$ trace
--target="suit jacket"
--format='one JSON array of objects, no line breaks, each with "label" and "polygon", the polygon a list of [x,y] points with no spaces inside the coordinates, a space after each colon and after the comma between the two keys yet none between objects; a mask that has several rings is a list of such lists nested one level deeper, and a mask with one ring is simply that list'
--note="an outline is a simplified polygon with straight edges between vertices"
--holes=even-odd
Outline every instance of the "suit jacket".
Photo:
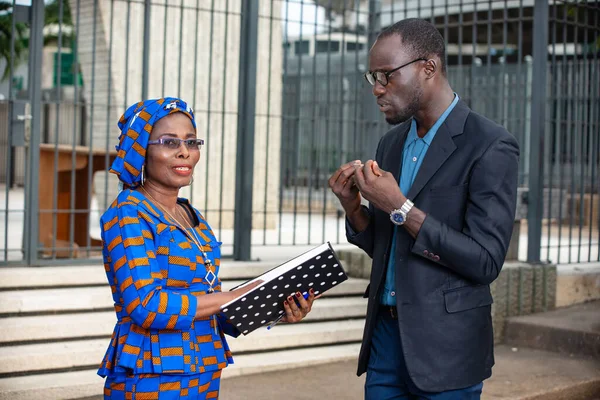
[{"label": "suit jacket", "polygon": [[[427,216],[416,238],[412,238],[402,226],[398,228],[396,248],[390,249],[393,227],[388,214],[369,206],[370,223],[364,231],[355,234],[347,222],[347,239],[363,249],[373,260],[369,286],[365,294],[368,299],[368,309],[358,367],[358,376],[366,371],[370,353],[371,339],[376,322],[380,296],[385,278],[389,252],[395,251],[396,295],[399,328],[405,360],[410,377],[421,390],[436,392],[468,387],[489,377],[494,363],[491,311],[492,298],[489,285],[498,275],[503,265],[511,235],[515,215],[519,152],[517,140],[501,126],[470,110],[461,100],[448,116],[433,140],[407,196]],[[379,142],[376,159],[381,168],[390,172],[399,180],[403,147],[410,125],[410,119],[386,133]]]},{"label": "suit jacket", "polygon": [[[233,361],[224,333],[235,336],[239,334],[224,316],[195,319],[197,297],[207,293],[209,285],[205,277],[207,273],[202,253],[193,242],[141,193],[127,189],[121,192],[101,219],[104,258],[106,274],[112,291],[117,320],[110,344],[98,371],[100,376],[110,376],[118,374],[195,374],[224,368]],[[197,222],[195,229],[203,249],[213,264],[211,270],[218,277],[213,286],[216,292],[222,290],[218,276],[220,265],[220,245],[206,221],[198,211],[194,209]],[[178,201],[188,204],[184,198]]]}]

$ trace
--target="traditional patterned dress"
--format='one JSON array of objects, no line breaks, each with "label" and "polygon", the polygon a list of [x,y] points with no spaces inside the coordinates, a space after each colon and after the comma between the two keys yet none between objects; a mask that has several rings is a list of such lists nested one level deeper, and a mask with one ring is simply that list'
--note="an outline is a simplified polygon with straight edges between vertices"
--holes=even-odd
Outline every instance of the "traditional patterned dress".
[{"label": "traditional patterned dress", "polygon": [[[99,375],[107,377],[104,391],[106,399],[209,399],[218,397],[221,370],[233,361],[223,333],[238,336],[235,328],[221,315],[194,320],[198,296],[206,294],[210,289],[208,281],[214,278],[213,289],[220,292],[222,286],[218,277],[220,262],[220,244],[200,213],[191,207],[185,198],[178,200],[196,223],[194,229],[202,247],[203,253],[186,233],[139,191],[127,189],[122,191],[101,219],[104,258],[107,277],[111,286],[117,320],[109,347],[98,371]],[[213,264],[206,267],[203,251]]]}]

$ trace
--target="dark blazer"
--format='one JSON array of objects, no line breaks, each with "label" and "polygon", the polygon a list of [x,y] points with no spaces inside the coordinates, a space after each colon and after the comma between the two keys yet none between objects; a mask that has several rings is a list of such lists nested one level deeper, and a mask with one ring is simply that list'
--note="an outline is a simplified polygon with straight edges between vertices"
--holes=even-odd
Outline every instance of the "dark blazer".
[{"label": "dark blazer", "polygon": [[[491,311],[492,298],[489,285],[498,275],[503,265],[512,232],[516,203],[519,152],[517,140],[501,126],[472,111],[460,100],[436,134],[407,196],[427,216],[415,240],[400,226],[395,249],[390,249],[393,227],[388,214],[369,206],[370,222],[366,230],[355,235],[347,228],[347,240],[363,249],[373,260],[370,283],[365,294],[368,299],[368,310],[358,368],[358,376],[367,371],[371,342],[390,251],[395,251],[398,321],[404,356],[410,377],[421,390],[436,392],[468,387],[490,377],[494,362]],[[409,120],[385,133],[378,146],[376,159],[381,168],[392,173],[399,182],[403,146],[410,126]]]}]

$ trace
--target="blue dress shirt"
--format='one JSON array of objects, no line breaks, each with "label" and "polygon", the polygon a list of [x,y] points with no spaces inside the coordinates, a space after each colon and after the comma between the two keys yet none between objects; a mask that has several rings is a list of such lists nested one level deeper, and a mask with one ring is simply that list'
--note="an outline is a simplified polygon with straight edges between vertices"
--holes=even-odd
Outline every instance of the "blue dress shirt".
[{"label": "blue dress shirt", "polygon": [[[430,129],[423,138],[418,137],[416,120],[413,117],[409,132],[404,145],[402,156],[402,166],[399,186],[404,196],[408,193],[413,183],[425,156],[439,128],[458,102],[459,98],[455,92],[453,101]],[[380,300],[382,304],[390,306],[396,306],[395,277],[395,258],[396,236],[398,226],[394,226],[394,229],[390,253],[384,288],[382,292]]]}]

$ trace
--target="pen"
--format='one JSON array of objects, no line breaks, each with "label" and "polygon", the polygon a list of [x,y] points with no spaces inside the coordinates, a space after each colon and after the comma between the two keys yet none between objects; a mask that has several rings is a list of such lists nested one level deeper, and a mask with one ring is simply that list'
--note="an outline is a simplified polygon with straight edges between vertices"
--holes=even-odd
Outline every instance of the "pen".
[{"label": "pen", "polygon": [[[283,313],[267,326],[267,330],[269,330],[282,320],[282,318],[286,315],[285,312]],[[303,296],[306,300],[307,299],[309,295],[308,292],[306,293],[304,293]]]},{"label": "pen", "polygon": [[269,330],[273,327],[278,323],[280,322],[282,318],[287,314],[283,313],[281,315],[270,324],[267,326],[267,330]]}]

